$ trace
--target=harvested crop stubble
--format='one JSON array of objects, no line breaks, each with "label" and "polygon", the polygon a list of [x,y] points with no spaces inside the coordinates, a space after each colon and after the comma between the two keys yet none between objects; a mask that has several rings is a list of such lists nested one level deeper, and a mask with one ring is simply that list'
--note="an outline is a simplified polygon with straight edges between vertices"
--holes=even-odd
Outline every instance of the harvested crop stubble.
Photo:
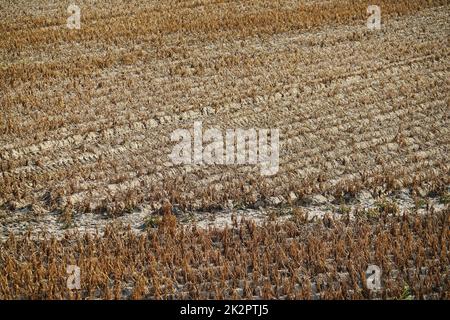
[{"label": "harvested crop stubble", "polygon": [[[440,191],[449,184],[448,54],[449,9],[448,1],[376,1],[383,11],[383,30],[369,33],[365,24],[367,1],[130,1],[124,2],[113,0],[105,6],[89,1],[82,3],[82,29],[73,31],[66,28],[66,4],[55,1],[17,2],[1,9],[0,38],[0,106],[0,205],[7,209],[37,204],[51,211],[72,208],[79,212],[100,211],[121,214],[145,202],[156,204],[164,197],[186,209],[205,209],[222,207],[227,200],[249,205],[272,196],[284,198],[293,193],[300,197],[314,193],[327,193],[339,196],[365,189],[423,188],[428,191]],[[168,157],[172,149],[170,134],[175,128],[191,128],[194,121],[203,121],[203,128],[279,128],[281,133],[280,170],[274,177],[261,177],[256,166],[172,166]]]},{"label": "harvested crop stubble", "polygon": [[[385,298],[450,299],[449,222],[449,49],[448,43],[450,6],[446,0],[379,0],[372,2],[382,7],[382,30],[371,33],[366,26],[367,0],[256,0],[79,1],[82,17],[81,30],[67,29],[67,3],[53,0],[16,0],[0,6],[0,299],[123,298],[190,299],[337,299]],[[261,176],[258,166],[215,166],[173,165],[168,157],[174,147],[169,135],[177,128],[192,128],[194,121],[202,121],[204,128],[278,128],[280,132],[280,167],[276,176]],[[266,220],[237,219],[233,214],[231,227],[220,228],[182,222],[171,213],[220,208],[231,204],[237,208],[276,203],[290,214],[278,220],[276,211]],[[398,189],[401,196],[414,196],[415,212],[389,201],[376,203],[369,209],[349,208],[343,202],[364,189],[380,195]],[[133,228],[115,224],[90,224],[97,212],[133,217]],[[382,290],[370,291],[364,274],[371,263],[382,268]],[[82,289],[70,291],[67,284],[67,265],[80,266]],[[312,219],[300,208],[311,200],[324,205],[317,210],[327,210],[322,219]],[[71,224],[74,216],[85,223],[73,226],[74,233],[60,231]],[[324,208],[331,196],[337,197],[334,207]],[[339,220],[328,213],[339,205]],[[148,215],[147,208],[163,215]],[[434,194],[434,203],[423,200]],[[27,226],[38,226],[26,233]]]},{"label": "harvested crop stubble", "polygon": [[[234,221],[232,228],[202,230],[195,227],[177,227],[170,216],[166,216],[158,228],[139,235],[110,226],[103,234],[68,234],[60,240],[46,236],[36,240],[26,237],[17,238],[11,235],[0,247],[0,299],[87,299],[155,298],[160,299],[272,299],[321,299],[404,298],[404,292],[417,299],[449,299],[450,278],[449,259],[449,212],[436,213],[429,210],[425,215],[410,214],[394,215],[383,214],[377,219],[361,217],[355,220],[345,219],[334,220],[329,217],[308,223],[301,216],[284,223],[268,223],[260,227],[250,220]],[[382,290],[371,291],[366,288],[365,270],[370,263],[376,263],[382,270]],[[73,291],[66,289],[66,265],[78,265],[81,271],[81,289]]]}]

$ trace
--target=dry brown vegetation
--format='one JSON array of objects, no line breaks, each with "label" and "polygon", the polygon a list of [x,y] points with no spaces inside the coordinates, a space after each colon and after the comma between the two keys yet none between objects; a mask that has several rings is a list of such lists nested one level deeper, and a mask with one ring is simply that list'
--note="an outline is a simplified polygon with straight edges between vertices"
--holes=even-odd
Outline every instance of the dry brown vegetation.
[{"label": "dry brown vegetation", "polygon": [[[109,7],[84,4],[81,31],[65,28],[66,10],[57,4],[28,16],[14,11],[14,5],[2,11],[0,50],[2,61],[0,81],[2,110],[0,125],[0,201],[7,205],[14,201],[26,205],[38,203],[51,210],[72,206],[80,212],[94,210],[121,213],[143,202],[158,203],[163,197],[186,208],[203,209],[219,207],[228,199],[247,204],[272,196],[285,196],[292,192],[299,196],[315,193],[331,193],[337,195],[362,189],[416,187],[424,184],[427,191],[439,191],[448,184],[448,58],[449,8],[444,1],[377,1],[383,6],[384,30],[377,33],[369,32],[365,25],[365,1],[185,1],[112,3]],[[179,127],[191,127],[194,120],[203,121],[204,127],[237,128],[279,128],[281,132],[281,169],[276,177],[260,177],[256,168],[246,166],[172,167],[168,155],[171,151],[170,132]],[[30,3],[25,10],[31,14],[33,7]]]},{"label": "dry brown vegetation", "polygon": [[[0,4],[0,219],[26,207],[38,219],[49,212],[60,213],[60,223],[69,225],[72,215],[91,212],[123,216],[145,203],[157,210],[163,199],[183,210],[209,210],[223,208],[228,202],[247,207],[275,196],[286,204],[293,194],[298,202],[312,194],[332,195],[338,199],[366,190],[380,193],[409,187],[413,192],[448,197],[449,176],[449,24],[450,6],[446,0],[371,0],[382,8],[383,30],[372,33],[366,26],[367,0],[255,0],[81,1],[82,25],[80,31],[66,28],[67,2],[50,0],[16,1]],[[373,259],[398,276],[389,280],[380,296],[387,298],[400,297],[406,281],[417,298],[448,298],[448,212],[434,214],[428,207],[427,216],[393,217],[378,221],[331,222],[331,226],[301,224],[297,221],[255,228],[250,221],[228,231],[183,229],[165,221],[160,226],[173,225],[141,236],[111,228],[105,235],[73,235],[61,240],[37,240],[31,237],[11,238],[0,245],[0,298],[84,298],[88,297],[221,298],[283,297],[288,298],[372,298],[362,285],[361,273]],[[192,128],[193,121],[203,121],[203,128],[280,128],[280,170],[275,176],[263,177],[256,166],[173,166],[168,156],[173,148],[169,135],[176,128]],[[69,294],[65,288],[65,263],[77,262],[86,276],[81,292]]]},{"label": "dry brown vegetation", "polygon": [[[66,235],[61,241],[48,236],[37,241],[27,237],[16,238],[12,235],[0,248],[0,298],[55,299],[118,299],[122,298],[191,299],[273,299],[361,299],[374,298],[397,299],[410,297],[417,299],[450,299],[449,239],[450,214],[428,211],[426,215],[407,214],[389,215],[383,212],[377,217],[359,217],[355,220],[343,219],[335,220],[327,216],[315,222],[308,222],[300,213],[283,224],[271,223],[257,227],[253,221],[235,222],[231,228],[202,230],[195,227],[183,228],[176,226],[174,216],[166,215],[159,227],[140,235],[114,227],[108,228],[104,235]],[[368,265],[374,263],[382,268],[382,290],[377,292],[368,290],[365,284],[365,271]],[[78,265],[81,269],[81,290],[68,290],[66,286],[66,265]]]}]

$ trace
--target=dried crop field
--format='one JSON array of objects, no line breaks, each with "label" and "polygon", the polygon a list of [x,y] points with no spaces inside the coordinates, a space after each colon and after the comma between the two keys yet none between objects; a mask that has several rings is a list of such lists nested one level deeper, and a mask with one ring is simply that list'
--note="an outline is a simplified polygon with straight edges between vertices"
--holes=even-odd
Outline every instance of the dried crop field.
[{"label": "dried crop field", "polygon": [[[407,282],[409,293],[416,298],[449,298],[449,163],[450,129],[449,65],[450,4],[445,0],[379,0],[371,2],[356,0],[255,0],[77,1],[81,9],[81,29],[67,29],[67,3],[53,0],[16,0],[0,4],[0,266],[0,298],[348,298],[401,297]],[[174,145],[170,133],[179,128],[192,129],[194,122],[202,122],[203,129],[276,128],[280,130],[279,171],[265,177],[255,165],[176,165],[169,158]],[[144,209],[164,214],[159,220],[145,219],[143,233],[107,226],[104,235],[77,233],[46,240],[32,236],[21,226],[58,221],[48,230],[49,234],[91,214],[107,217],[109,222]],[[289,208],[289,219],[256,224],[251,221],[237,222],[233,229],[200,229],[182,226],[172,213],[267,207]],[[340,206],[340,213],[351,213],[348,222],[326,216],[312,223],[297,206],[309,204],[317,194]],[[377,295],[364,288],[363,272],[372,259],[394,274]],[[66,291],[63,274],[69,261],[91,271],[91,279],[76,293]],[[351,203],[362,191],[380,197],[377,208],[362,212],[341,205]],[[398,208],[384,197],[406,189],[422,211]],[[382,30],[367,29],[367,4],[379,5],[382,11]],[[165,269],[170,259],[182,268]]]},{"label": "dried crop field", "polygon": [[[230,299],[360,299],[376,298],[393,299],[449,299],[449,214],[429,212],[426,216],[419,215],[389,216],[383,212],[379,218],[350,220],[334,220],[329,218],[309,223],[300,212],[291,221],[281,224],[266,224],[260,228],[250,221],[234,222],[231,228],[223,230],[204,230],[193,227],[188,229],[178,228],[168,216],[158,230],[141,235],[111,227],[102,236],[71,234],[60,240],[45,238],[36,241],[26,237],[11,237],[3,244],[0,259],[4,266],[0,272],[0,298],[51,299]],[[365,269],[372,260],[382,268],[384,276],[383,291],[370,291],[366,286]],[[81,268],[82,285],[80,290],[71,291],[66,288],[66,266],[76,264]]]}]

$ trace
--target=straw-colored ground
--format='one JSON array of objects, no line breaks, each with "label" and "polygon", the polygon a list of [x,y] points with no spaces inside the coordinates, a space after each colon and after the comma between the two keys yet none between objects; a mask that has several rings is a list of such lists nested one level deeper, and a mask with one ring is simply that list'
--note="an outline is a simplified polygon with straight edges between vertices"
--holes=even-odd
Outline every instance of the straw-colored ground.
[{"label": "straw-colored ground", "polygon": [[[150,229],[147,240],[130,239],[134,252],[139,257],[159,255],[154,246],[146,243],[158,235],[150,226],[166,225],[148,214],[153,211],[197,216],[200,210],[227,212],[233,208],[244,209],[275,206],[292,214],[296,207],[319,203],[322,214],[333,211],[360,210],[341,207],[367,191],[380,201],[393,192],[406,192],[411,202],[425,214],[423,225],[436,224],[426,241],[414,239],[417,228],[397,239],[402,246],[418,240],[402,259],[388,257],[396,270],[411,260],[420,268],[431,258],[435,277],[427,286],[406,278],[416,297],[448,298],[448,276],[444,282],[436,274],[448,271],[448,206],[450,125],[449,108],[450,5],[444,0],[373,0],[382,10],[382,30],[370,32],[366,25],[368,1],[258,0],[77,1],[81,9],[81,30],[67,29],[67,2],[35,0],[0,3],[0,220],[2,244],[0,258],[0,290],[0,298],[67,296],[59,283],[32,287],[38,279],[22,270],[63,263],[72,258],[90,264],[79,250],[84,240],[68,247],[71,257],[63,257],[58,249],[53,261],[42,258],[48,245],[65,247],[67,242],[32,242],[21,235],[34,225],[59,237],[64,229],[76,222],[91,229],[104,224],[91,215],[131,222]],[[280,130],[280,163],[277,175],[261,177],[258,165],[213,166],[173,165],[169,157],[174,145],[169,136],[177,128],[192,128],[194,121],[203,121],[203,128],[275,128]],[[278,239],[288,262],[278,261],[283,273],[258,283],[262,291],[244,292],[246,297],[369,297],[368,292],[351,294],[344,290],[321,296],[291,282],[289,293],[269,289],[272,283],[299,273],[296,257],[289,260],[294,245],[312,248],[316,245],[296,237],[302,230],[282,224],[282,232],[259,223],[257,234],[273,236],[267,245],[276,248]],[[137,293],[135,297],[168,297],[168,286],[182,276],[185,285],[173,291],[174,297],[235,297],[231,291],[220,295],[210,293],[224,286],[208,287],[218,274],[214,270],[200,286],[197,277],[185,270],[184,277],[171,270],[161,280],[159,292],[148,272],[136,280],[151,286],[146,293]],[[319,268],[303,265],[304,276],[342,270],[357,278],[370,256],[355,258],[364,261],[352,275],[347,266],[324,267],[329,256],[324,256]],[[214,232],[206,231],[205,238],[193,247],[219,242],[216,251],[233,261],[224,250],[226,235],[215,237]],[[247,271],[241,266],[240,271],[222,270],[222,281],[233,281],[233,288],[245,285],[230,275]],[[393,281],[393,292],[384,291],[384,297],[397,297],[403,283]],[[408,255],[421,246],[428,253],[427,260]],[[372,220],[370,224],[379,236],[387,225]],[[16,250],[34,261],[25,263],[11,256]],[[169,241],[186,241],[175,227]],[[110,235],[93,246],[110,245],[115,236]],[[185,252],[191,252],[184,265],[191,264],[197,252],[191,247]],[[133,283],[129,269],[124,273],[123,286]],[[363,212],[384,212],[374,203]],[[349,244],[342,240],[342,249],[329,249],[339,256]],[[194,272],[204,273],[208,262],[201,263]],[[274,257],[261,255],[255,258],[267,260],[266,268]],[[319,235],[322,229],[311,224],[312,234]],[[12,234],[19,234],[19,240],[4,240]],[[400,206],[400,211],[411,213],[413,209]],[[251,248],[248,242],[242,250],[250,254]],[[110,297],[101,287],[98,296]],[[14,280],[7,272],[19,270]],[[218,256],[217,268],[226,268]],[[30,283],[30,287],[16,288],[18,284]],[[134,273],[149,265],[137,265]],[[109,266],[102,276],[117,268]],[[17,249],[14,241],[26,242]],[[256,241],[251,230],[246,236]],[[98,295],[84,292],[81,297]],[[128,259],[115,261],[127,265]]]}]

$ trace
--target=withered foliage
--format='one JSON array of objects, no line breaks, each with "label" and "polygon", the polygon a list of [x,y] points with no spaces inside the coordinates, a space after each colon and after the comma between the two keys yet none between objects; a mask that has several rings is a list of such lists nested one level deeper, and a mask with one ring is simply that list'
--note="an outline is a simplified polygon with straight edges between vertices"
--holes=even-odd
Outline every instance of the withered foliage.
[{"label": "withered foliage", "polygon": [[[329,193],[338,196],[364,189],[422,188],[428,192],[439,192],[449,184],[448,127],[448,49],[445,45],[449,31],[449,6],[446,0],[374,0],[382,9],[383,29],[376,33],[366,28],[367,1],[294,1],[290,0],[226,1],[112,1],[106,5],[83,5],[81,30],[66,29],[67,3],[49,1],[35,9],[32,3],[11,4],[1,11],[0,68],[0,204],[12,209],[36,204],[48,210],[84,212],[103,211],[113,214],[128,212],[143,202],[155,204],[165,197],[184,208],[204,209],[221,207],[229,200],[248,205],[271,196],[286,197],[292,193],[299,197],[316,193]],[[278,128],[280,132],[280,170],[275,177],[261,177],[255,166],[172,166],[168,157],[173,146],[169,138],[174,129],[192,127],[193,121],[204,121],[204,128]]]},{"label": "withered foliage", "polygon": [[[378,298],[393,299],[402,298],[406,288],[414,299],[449,299],[450,289],[449,231],[450,211],[437,214],[428,210],[426,215],[411,214],[385,215],[379,219],[334,220],[330,216],[313,223],[298,219],[282,223],[269,223],[259,226],[251,221],[242,220],[225,229],[204,229],[177,226],[167,214],[159,227],[140,234],[116,227],[108,227],[103,235],[71,234],[61,239],[45,238],[34,240],[29,237],[11,237],[0,245],[0,298],[5,299],[125,299],[256,299],[369,299]],[[382,290],[372,291],[367,288],[365,271],[371,263],[381,267]],[[81,271],[81,290],[68,290],[66,284],[66,265],[78,265]]]},{"label": "withered foliage", "polygon": [[[62,239],[12,236],[0,245],[0,298],[86,299],[263,298],[297,299],[332,298],[403,298],[405,292],[419,299],[449,299],[448,212],[434,213],[417,197],[416,207],[426,206],[427,214],[401,216],[397,207],[381,202],[379,211],[338,222],[328,215],[321,221],[310,224],[301,212],[296,212],[292,221],[258,226],[248,220],[223,231],[180,227],[167,204],[158,206],[164,198],[181,210],[221,208],[230,203],[246,207],[274,197],[284,203],[319,193],[340,199],[366,189],[376,193],[408,188],[421,197],[434,193],[447,205],[450,180],[448,96],[449,52],[448,43],[450,6],[447,0],[378,0],[371,2],[382,7],[382,30],[373,33],[366,28],[367,1],[222,0],[144,1],[101,0],[83,5],[81,30],[66,29],[67,2],[51,0],[40,3],[20,1],[1,6],[0,16],[0,220],[27,208],[37,220],[49,213],[60,213],[59,222],[69,227],[78,213],[98,212],[116,215],[127,213],[144,204],[160,210],[163,216],[145,223],[148,229],[143,235],[111,226],[104,234],[68,234]],[[169,135],[177,128],[191,128],[194,121],[203,121],[203,128],[278,128],[280,132],[280,171],[273,177],[262,177],[255,166],[173,166],[168,157],[174,147]],[[374,293],[365,287],[365,270],[370,263],[383,269],[383,289]],[[82,273],[82,290],[71,291],[66,288],[66,265],[79,265]]]}]

